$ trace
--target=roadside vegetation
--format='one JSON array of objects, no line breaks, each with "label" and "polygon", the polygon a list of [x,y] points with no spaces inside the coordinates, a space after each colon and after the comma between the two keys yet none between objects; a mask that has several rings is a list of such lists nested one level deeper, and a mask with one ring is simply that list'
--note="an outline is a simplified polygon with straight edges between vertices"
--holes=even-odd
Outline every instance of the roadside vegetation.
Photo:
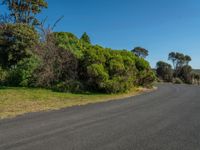
[{"label": "roadside vegetation", "polygon": [[[37,19],[37,15],[44,9],[48,8],[48,3],[44,0],[31,0],[27,1],[19,0],[1,0],[1,4],[8,8],[8,14],[0,12],[0,86],[4,88],[0,88],[0,115],[8,116],[14,114],[19,114],[26,112],[49,109],[59,108],[76,104],[83,104],[94,101],[100,101],[112,98],[118,96],[123,93],[132,92],[132,89],[139,89],[136,87],[152,87],[153,83],[156,79],[156,75],[152,70],[149,64],[145,59],[148,55],[148,50],[140,47],[136,47],[132,51],[124,50],[114,50],[110,48],[105,48],[99,45],[94,45],[86,32],[80,38],[69,32],[53,32],[53,30],[61,18],[52,26],[45,28],[45,21],[41,21]],[[15,88],[8,88],[10,87],[17,87]],[[92,94],[87,95],[88,92]]]},{"label": "roadside vegetation", "polygon": [[21,115],[28,112],[35,112],[42,111],[55,110],[67,107],[76,106],[100,102],[104,102],[110,100],[115,100],[140,94],[140,93],[147,92],[151,91],[151,89],[140,88],[136,88],[132,89],[127,93],[112,94],[96,93],[90,93],[78,94],[68,93],[54,92],[51,90],[37,88],[33,88],[11,87],[2,87],[0,90],[0,119],[8,118],[18,116],[16,115]]},{"label": "roadside vegetation", "polygon": [[184,83],[189,84],[193,84],[200,85],[200,74],[198,71],[194,71],[190,65],[189,64],[191,60],[192,60],[190,56],[177,52],[171,52],[168,57],[168,61],[169,60],[172,62],[173,66],[167,63],[168,62],[159,61],[157,64],[157,68],[156,70],[158,78],[162,81],[168,82],[172,82],[178,84]]}]

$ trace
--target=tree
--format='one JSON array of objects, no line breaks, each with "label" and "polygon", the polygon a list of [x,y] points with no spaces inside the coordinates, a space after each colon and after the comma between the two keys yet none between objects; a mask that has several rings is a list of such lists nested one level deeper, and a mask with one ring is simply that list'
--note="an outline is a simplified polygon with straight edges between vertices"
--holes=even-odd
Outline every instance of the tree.
[{"label": "tree", "polygon": [[38,43],[39,39],[37,32],[33,29],[35,28],[29,26],[25,24],[7,24],[3,26],[3,28],[4,30],[0,32],[0,38],[2,41],[0,45],[0,65],[5,68],[10,68],[8,67],[14,66],[20,61],[25,58],[30,57],[32,53],[31,48],[33,46],[37,43]]},{"label": "tree", "polygon": [[56,44],[55,36],[51,32],[51,30],[48,34],[47,30],[45,33],[47,33],[45,41],[41,44],[35,46],[34,51],[37,56],[42,60],[42,62],[34,74],[34,78],[32,78],[36,81],[33,81],[34,85],[35,86],[52,88],[57,84],[61,82],[67,82],[71,80],[75,81],[77,77],[77,71],[78,63],[77,59],[74,55],[73,53],[66,49],[58,47]]},{"label": "tree", "polygon": [[174,68],[175,70],[176,62],[176,53],[175,52],[171,52],[170,54],[169,52],[168,59],[169,60],[171,60]]},{"label": "tree", "polygon": [[185,56],[185,61],[186,65],[189,65],[189,62],[192,60],[190,56],[186,55]]},{"label": "tree", "polygon": [[192,67],[188,65],[186,65],[181,68],[179,73],[178,76],[181,80],[188,84],[192,84]]},{"label": "tree", "polygon": [[39,23],[38,18],[37,20],[36,15],[40,13],[41,12],[43,8],[47,8],[48,5],[46,1],[44,0],[2,0],[2,4],[6,5],[9,8],[7,9],[11,12],[9,14],[12,19],[14,23],[25,23],[31,25],[38,25]]},{"label": "tree", "polygon": [[170,54],[169,52],[168,59],[169,60],[171,60],[173,64],[175,70],[177,70],[179,68],[183,67],[185,65],[189,65],[189,62],[192,60],[190,56],[182,54],[183,53],[175,52],[171,52]]},{"label": "tree", "polygon": [[167,82],[171,82],[173,78],[173,73],[172,66],[169,64],[165,62],[161,61],[159,61],[156,66],[158,68],[156,70],[158,77]]},{"label": "tree", "polygon": [[178,74],[180,74],[181,69],[185,66],[188,66],[190,61],[192,60],[190,56],[182,54],[183,53],[175,52],[171,52],[170,54],[169,52],[168,59],[169,60],[171,60],[173,64],[174,68],[174,74],[176,78]]},{"label": "tree", "polygon": [[139,47],[135,47],[132,51],[135,55],[139,57],[146,58],[149,54],[148,55],[148,50],[144,49],[146,48]]},{"label": "tree", "polygon": [[86,32],[84,32],[80,39],[85,42],[89,44],[91,44],[91,42],[90,38]]}]

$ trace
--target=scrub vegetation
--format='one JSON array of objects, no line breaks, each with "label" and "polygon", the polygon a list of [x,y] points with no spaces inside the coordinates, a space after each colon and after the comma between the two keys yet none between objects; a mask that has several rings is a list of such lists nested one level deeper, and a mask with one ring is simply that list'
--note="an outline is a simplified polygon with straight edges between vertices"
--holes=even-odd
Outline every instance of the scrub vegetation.
[{"label": "scrub vegetation", "polygon": [[[109,48],[102,47],[101,45],[94,45],[86,31],[80,38],[72,33],[66,32],[54,32],[53,30],[60,19],[52,26],[45,28],[45,22],[38,20],[37,16],[44,9],[48,8],[48,3],[44,0],[31,0],[27,1],[21,0],[1,0],[1,4],[8,8],[8,14],[0,12],[0,87],[0,116],[11,116],[28,112],[51,109],[55,109],[78,104],[78,105],[116,98],[123,93],[131,92],[133,95],[138,92],[138,87],[152,87],[153,83],[156,79],[156,75],[152,70],[149,64],[145,59],[148,55],[148,50],[140,47],[136,47],[132,51],[124,50],[116,50]],[[135,92],[132,92],[134,88]]]},{"label": "scrub vegetation", "polygon": [[160,60],[157,64],[157,70],[156,70],[158,77],[162,80],[166,82],[172,82],[178,84],[184,83],[189,84],[195,84],[200,85],[200,74],[197,69],[196,71],[192,69],[192,68],[189,64],[190,61],[192,60],[190,56],[177,52],[171,52],[168,57],[168,60],[172,61],[173,67],[169,64]]}]

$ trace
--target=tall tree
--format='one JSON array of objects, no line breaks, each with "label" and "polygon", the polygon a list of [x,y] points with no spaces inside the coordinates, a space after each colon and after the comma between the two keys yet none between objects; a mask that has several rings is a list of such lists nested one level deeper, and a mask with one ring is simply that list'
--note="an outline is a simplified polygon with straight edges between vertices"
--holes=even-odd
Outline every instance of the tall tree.
[{"label": "tall tree", "polygon": [[89,35],[85,32],[84,32],[80,39],[85,42],[89,44],[91,44],[91,41]]},{"label": "tall tree", "polygon": [[145,58],[149,55],[148,52],[149,54],[148,50],[144,49],[146,48],[139,47],[135,47],[132,51],[135,55],[139,57]]},{"label": "tall tree", "polygon": [[8,8],[10,17],[12,17],[13,22],[16,23],[25,23],[31,25],[38,25],[39,23],[38,18],[37,20],[36,15],[40,13],[41,12],[43,8],[47,8],[48,5],[46,1],[44,0],[2,0],[2,4],[6,5]]},{"label": "tall tree", "polygon": [[171,60],[174,68],[175,70],[176,62],[176,53],[175,52],[171,52],[170,54],[169,52],[168,60]]},{"label": "tall tree", "polygon": [[189,62],[192,60],[190,56],[186,55],[185,56],[185,61],[186,65],[189,65]]},{"label": "tall tree", "polygon": [[186,65],[189,65],[189,62],[192,60],[190,56],[182,54],[183,53],[175,52],[171,52],[170,54],[169,52],[168,59],[169,60],[171,60],[174,67],[174,69],[175,71],[181,68]]}]

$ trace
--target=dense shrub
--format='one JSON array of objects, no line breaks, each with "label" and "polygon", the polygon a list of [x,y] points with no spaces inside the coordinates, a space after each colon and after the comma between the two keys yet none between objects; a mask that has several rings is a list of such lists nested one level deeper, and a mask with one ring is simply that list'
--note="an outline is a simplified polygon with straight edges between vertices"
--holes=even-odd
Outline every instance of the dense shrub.
[{"label": "dense shrub", "polygon": [[148,62],[142,58],[136,58],[135,61],[136,67],[138,70],[139,71],[143,71],[150,68],[150,66]]},{"label": "dense shrub", "polygon": [[44,47],[48,49],[48,50],[42,48],[41,50],[42,50],[46,51],[41,56],[41,60],[43,61],[35,72],[34,77],[34,86],[37,86],[46,88],[50,88],[54,87],[55,84],[65,81],[71,80],[75,80],[77,77],[77,63],[78,63],[76,58],[71,52],[61,48],[51,47]]},{"label": "dense shrub", "polygon": [[14,65],[15,65],[20,61],[24,59],[24,58],[31,57],[32,54],[31,47],[38,43],[39,37],[37,33],[34,28],[29,26],[25,24],[5,24],[3,28],[3,30],[4,31],[0,32],[0,37],[1,41],[3,41],[1,45],[0,43],[0,65],[4,67],[4,68],[8,67],[9,68]]},{"label": "dense shrub", "polygon": [[183,81],[185,82],[183,83],[192,84],[192,67],[188,65],[181,67],[179,72],[178,77]]},{"label": "dense shrub", "polygon": [[171,65],[165,62],[161,61],[159,61],[156,66],[157,66],[156,73],[157,71],[157,76],[161,79],[166,82],[172,82],[173,80],[173,70]]},{"label": "dense shrub", "polygon": [[56,45],[61,48],[66,49],[70,51],[74,54],[75,54],[76,57],[80,58],[82,55],[82,50],[87,48],[88,44],[84,42],[83,41],[78,39],[74,34],[67,32],[55,32],[54,34],[53,32],[55,39]]},{"label": "dense shrub", "polygon": [[88,83],[89,81],[90,86],[93,88],[97,88],[97,90],[105,87],[104,83],[105,85],[105,83],[109,78],[109,76],[104,67],[102,64],[93,64],[87,67],[87,74],[89,78]]},{"label": "dense shrub", "polygon": [[76,93],[80,93],[84,91],[84,86],[81,82],[74,80],[68,80],[70,81],[62,82],[61,82],[57,84],[53,87],[53,90],[59,92],[69,92]]},{"label": "dense shrub", "polygon": [[[132,87],[140,85],[145,86],[151,85],[155,79],[154,73],[151,70],[149,63],[145,60],[143,58],[137,57],[131,52],[124,50],[113,50],[108,48],[104,48],[98,45],[93,45],[89,42],[82,39],[84,38],[79,39],[71,33],[49,33],[42,36],[46,38],[41,42],[34,42],[33,46],[28,47],[26,39],[24,45],[21,51],[26,54],[10,66],[8,70],[7,81],[7,85],[18,86],[31,86],[49,88],[61,92],[75,92],[90,91],[112,93],[126,92],[132,88]],[[16,38],[17,40],[21,40],[21,44],[24,39]],[[35,36],[35,41],[37,41],[37,37]],[[14,45],[20,44],[18,43]]]},{"label": "dense shrub", "polygon": [[147,86],[152,86],[152,84],[156,79],[155,73],[151,70],[145,70],[138,72],[137,80],[136,84],[139,85],[149,87]]},{"label": "dense shrub", "polygon": [[30,85],[32,80],[33,75],[35,71],[38,67],[40,63],[40,60],[35,56],[30,57],[32,58],[26,58],[18,62],[18,63],[15,68],[11,68],[9,71],[6,83],[10,86],[21,86],[26,87]]}]

